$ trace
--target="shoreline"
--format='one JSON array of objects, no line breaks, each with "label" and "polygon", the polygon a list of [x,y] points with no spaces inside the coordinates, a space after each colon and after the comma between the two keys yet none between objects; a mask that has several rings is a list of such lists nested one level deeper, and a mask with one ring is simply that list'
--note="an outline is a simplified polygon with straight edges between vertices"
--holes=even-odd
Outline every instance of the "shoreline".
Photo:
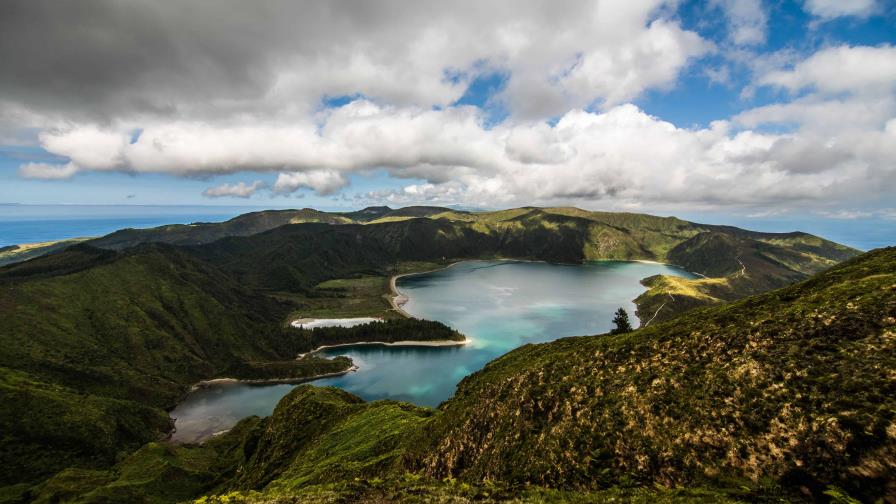
[{"label": "shoreline", "polygon": [[415,346],[430,347],[464,346],[473,342],[469,337],[462,340],[435,340],[425,341],[405,340],[393,342],[364,341],[362,342],[346,343],[327,345],[323,345],[303,354],[299,354],[298,358],[302,358],[326,349],[353,346],[367,346],[374,345],[400,347],[411,347]]},{"label": "shoreline", "polygon": [[306,325],[322,320],[339,321],[353,321],[365,319],[370,319],[365,322],[361,322],[350,326],[344,326],[339,324],[318,326],[307,328],[309,330],[320,328],[328,328],[335,327],[348,328],[369,323],[386,321],[380,317],[365,316],[363,317],[352,317],[330,318],[316,318],[304,317],[292,320],[289,325],[293,327],[302,329]]},{"label": "shoreline", "polygon": [[405,273],[394,275],[390,277],[390,288],[389,301],[392,309],[401,315],[407,318],[415,318],[401,307],[408,302],[409,298],[406,294],[402,293],[397,287],[397,280],[403,277],[428,273],[439,271],[449,268],[461,262],[467,261],[476,259],[464,259],[466,260],[455,261],[445,266],[429,270]]},{"label": "shoreline", "polygon": [[416,318],[407,312],[401,307],[409,300],[408,296],[400,291],[397,287],[397,281],[399,278],[430,273],[447,269],[463,262],[480,261],[520,262],[552,264],[547,261],[526,259],[504,258],[491,258],[487,259],[477,258],[470,258],[458,260],[439,268],[427,270],[411,272],[394,275],[390,277],[390,288],[389,301],[393,310],[408,318]]},{"label": "shoreline", "polygon": [[353,364],[342,371],[318,374],[306,377],[286,378],[258,379],[242,379],[223,377],[200,381],[190,387],[188,394],[195,391],[212,385],[240,383],[251,384],[267,384],[290,383],[300,383],[325,378],[343,375],[360,370],[357,365]]}]

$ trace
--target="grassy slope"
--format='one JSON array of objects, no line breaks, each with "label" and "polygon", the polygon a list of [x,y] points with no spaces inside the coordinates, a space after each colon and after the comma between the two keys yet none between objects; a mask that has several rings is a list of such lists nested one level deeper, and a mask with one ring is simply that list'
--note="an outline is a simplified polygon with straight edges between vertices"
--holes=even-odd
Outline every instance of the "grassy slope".
[{"label": "grassy slope", "polygon": [[780,234],[746,233],[741,230],[726,234],[729,228],[702,232],[672,248],[667,255],[667,260],[709,278],[690,280],[672,277],[648,278],[642,283],[650,289],[635,300],[638,307],[638,315],[645,321],[658,322],[669,319],[694,307],[734,300],[794,283],[833,265],[849,256],[851,249],[801,233]]},{"label": "grassy slope", "polygon": [[896,249],[886,249],[852,260],[800,284],[719,307],[698,310],[671,321],[625,335],[575,338],[520,348],[495,361],[462,382],[428,435],[436,442],[420,452],[423,468],[432,475],[584,487],[625,483],[695,484],[802,487],[817,493],[832,483],[871,500],[892,491],[896,442],[896,389],[893,381],[896,322]]},{"label": "grassy slope", "polygon": [[75,238],[71,239],[16,245],[0,248],[0,266],[24,261],[36,257],[61,250],[65,248],[89,239],[90,238]]},{"label": "grassy slope", "polygon": [[172,406],[192,382],[222,374],[250,378],[305,376],[347,369],[350,361],[292,360],[296,353],[311,346],[300,337],[286,338],[279,323],[289,308],[245,291],[220,273],[168,247],[150,246],[138,251],[118,253],[83,247],[0,269],[0,370],[3,376],[4,414],[0,416],[4,463],[23,466],[19,472],[3,472],[0,483],[12,483],[42,478],[74,463],[86,467],[109,465],[121,450],[128,451],[159,436],[171,427],[163,408]]},{"label": "grassy slope", "polygon": [[[0,484],[37,480],[72,464],[90,468],[111,464],[121,451],[129,451],[169,430],[170,424],[162,408],[172,407],[192,383],[205,379],[224,376],[247,379],[298,379],[345,370],[352,364],[347,358],[326,359],[307,357],[296,361],[295,355],[323,345],[360,341],[433,340],[464,338],[441,323],[404,319],[346,329],[334,328],[307,331],[284,326],[284,318],[296,307],[246,289],[217,269],[168,245],[146,245],[122,253],[83,246],[0,269],[0,386],[4,392],[4,414],[0,416],[3,462],[24,467],[21,471],[0,474]],[[47,409],[63,413],[47,416]]]},{"label": "grassy slope", "polygon": [[[197,502],[301,502],[519,500],[543,502],[592,502],[612,499],[636,502],[694,502],[755,501],[850,494],[868,501],[896,494],[893,484],[896,471],[896,389],[892,378],[896,364],[896,249],[885,249],[852,260],[799,284],[722,306],[700,309],[671,321],[627,334],[569,338],[549,343],[522,347],[496,360],[462,382],[455,397],[435,411],[389,401],[365,403],[343,390],[300,386],[280,402],[273,416],[226,442],[241,448],[228,459],[242,468],[237,476],[224,470],[204,486],[215,496]],[[105,483],[92,482],[83,488],[88,492]]]},{"label": "grassy slope", "polygon": [[269,230],[286,224],[311,223],[342,224],[352,222],[348,217],[307,208],[299,210],[269,210],[244,214],[221,223],[174,224],[148,229],[124,229],[91,241],[92,245],[103,248],[120,250],[143,243],[154,242],[182,245],[193,245],[207,243],[229,236],[246,236]]},{"label": "grassy slope", "polygon": [[[289,308],[253,294],[217,271],[169,247],[152,246],[122,254],[82,248],[0,270],[0,366],[14,368],[91,393],[138,400],[158,406],[171,405],[182,392],[182,386],[226,370],[232,363],[294,356],[292,345],[280,338],[277,322],[285,316]],[[70,263],[81,269],[64,275],[69,269]]]},{"label": "grassy slope", "polygon": [[[704,226],[675,219],[632,214],[590,212],[562,207],[557,209],[522,209],[482,213],[441,212],[424,219],[378,215],[368,224],[335,226],[312,224],[287,226],[249,237],[234,237],[192,249],[192,253],[230,273],[243,282],[299,303],[299,314],[322,315],[360,315],[359,307],[371,314],[389,315],[383,293],[388,292],[386,279],[400,262],[417,261],[444,263],[459,259],[504,257],[574,263],[595,259],[643,259],[667,261],[724,281],[696,282],[676,292],[664,290],[661,282],[637,301],[643,322],[656,314],[656,321],[665,320],[693,307],[736,299],[798,281],[833,264],[856,251],[801,233],[781,234],[756,233],[726,228],[707,231]],[[365,290],[360,282],[351,288],[354,297],[333,292],[323,282],[337,277],[347,281],[364,277],[379,278],[380,291]],[[352,298],[351,303],[342,303],[339,298]]]}]

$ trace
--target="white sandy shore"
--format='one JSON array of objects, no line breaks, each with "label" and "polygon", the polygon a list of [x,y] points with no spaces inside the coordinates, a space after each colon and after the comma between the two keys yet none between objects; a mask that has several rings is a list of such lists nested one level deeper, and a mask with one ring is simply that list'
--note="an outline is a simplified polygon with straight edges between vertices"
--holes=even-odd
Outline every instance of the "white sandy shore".
[{"label": "white sandy shore", "polygon": [[331,327],[340,327],[347,328],[373,322],[382,322],[383,318],[373,317],[355,317],[353,318],[330,318],[326,319],[302,318],[292,321],[291,324],[293,327],[309,329]]},{"label": "white sandy shore", "polygon": [[401,307],[408,302],[409,297],[398,290],[396,281],[403,277],[428,273],[444,270],[464,261],[457,261],[442,267],[424,271],[412,272],[395,275],[390,278],[390,284],[391,294],[389,300],[393,310],[408,318],[415,318]]},{"label": "white sandy shore", "polygon": [[297,383],[300,383],[329,377],[340,376],[360,369],[355,364],[344,370],[331,373],[326,373],[300,378],[264,379],[251,379],[219,378],[201,381],[191,387],[190,392],[210,385],[240,383],[255,384]]},{"label": "white sandy shore", "polygon": [[399,347],[405,346],[410,347],[436,347],[459,346],[463,346],[471,343],[471,339],[466,338],[462,341],[450,340],[415,341],[411,340],[391,342],[385,342],[369,341],[328,345],[324,345],[316,348],[309,352],[303,354],[299,354],[299,358],[330,348],[346,347],[364,345],[396,346]]}]

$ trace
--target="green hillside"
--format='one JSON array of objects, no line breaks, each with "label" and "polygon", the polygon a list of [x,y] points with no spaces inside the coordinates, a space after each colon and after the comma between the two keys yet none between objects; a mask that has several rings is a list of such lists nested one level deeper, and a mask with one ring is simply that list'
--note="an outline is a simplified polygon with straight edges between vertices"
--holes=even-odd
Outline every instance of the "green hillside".
[{"label": "green hillside", "polygon": [[342,216],[307,208],[299,210],[269,210],[247,213],[221,223],[172,224],[148,229],[123,229],[103,237],[92,240],[91,244],[98,247],[120,250],[143,243],[165,243],[181,245],[191,245],[207,243],[229,236],[246,236],[269,230],[283,225],[308,222],[315,223],[340,224],[353,222],[352,220]]},{"label": "green hillside", "polygon": [[[896,247],[867,253],[801,283],[722,306],[700,309],[670,321],[625,334],[576,337],[516,349],[460,382],[456,396],[435,410],[389,401],[365,402],[339,389],[302,386],[283,398],[271,418],[246,420],[235,430],[202,446],[178,447],[150,444],[109,471],[65,472],[31,491],[43,500],[80,493],[86,502],[100,502],[113,492],[146,502],[168,502],[209,494],[195,502],[546,502],[768,502],[819,500],[872,502],[893,498],[896,469],[896,387],[892,378],[896,369]],[[162,484],[175,474],[176,485]]]},{"label": "green hillside", "polygon": [[66,467],[106,467],[122,455],[166,434],[172,427],[164,410],[174,406],[192,384],[209,378],[226,377],[246,379],[301,379],[348,370],[352,363],[346,358],[324,359],[311,356],[296,360],[296,356],[323,345],[367,341],[464,339],[462,335],[437,322],[404,319],[346,329],[301,330],[286,326],[287,315],[296,309],[294,304],[250,290],[219,270],[175,247],[153,244],[118,252],[80,245],[55,254],[0,268],[0,384],[5,402],[0,421],[0,459],[5,467],[20,467],[17,471],[0,473],[0,486],[43,479]]},{"label": "green hillside", "polygon": [[647,278],[642,283],[650,289],[637,298],[638,314],[644,321],[658,322],[669,319],[693,307],[719,303],[734,300],[791,284],[823,270],[851,256],[851,249],[802,233],[791,233],[778,235],[763,233],[747,233],[735,228],[718,228],[712,231],[702,232],[668,250],[667,260],[705,277],[692,281],[674,277]]},{"label": "green hillside", "polygon": [[[288,225],[250,236],[226,238],[210,244],[190,248],[190,253],[220,268],[246,284],[268,291],[280,293],[311,309],[318,305],[312,299],[324,294],[314,287],[325,280],[363,276],[388,277],[399,264],[410,262],[444,263],[466,259],[514,258],[575,264],[596,259],[632,260],[637,259],[665,261],[725,282],[693,282],[685,289],[671,292],[655,285],[636,301],[642,321],[668,319],[693,307],[733,300],[796,282],[858,253],[852,249],[803,233],[773,234],[717,227],[710,229],[676,219],[634,214],[612,214],[565,208],[551,209],[529,209],[476,213],[441,212],[426,218],[386,216],[381,211],[371,223],[342,225],[310,224]],[[366,306],[386,306],[380,298],[386,291],[370,293]]]},{"label": "green hillside", "polygon": [[[380,205],[352,212],[330,213],[311,209],[250,212],[225,222],[162,226],[154,229],[126,229],[89,241],[95,247],[117,250],[153,242],[195,247],[193,253],[242,280],[267,291],[284,293],[293,302],[314,313],[331,313],[338,303],[325,301],[326,292],[315,292],[314,286],[323,281],[362,276],[386,277],[403,261],[438,263],[463,259],[514,258],[574,263],[596,260],[649,260],[676,264],[708,277],[725,279],[727,284],[698,282],[676,292],[664,290],[659,283],[637,301],[642,322],[666,320],[692,307],[728,301],[795,282],[857,254],[856,250],[804,233],[760,233],[729,226],[704,225],[670,217],[660,217],[643,214],[588,211],[570,207],[545,208],[527,207],[497,211],[469,212],[430,206],[416,206],[394,209]],[[383,291],[371,293],[357,303],[373,315],[390,316]],[[60,249],[58,244],[48,248],[35,248],[28,254],[0,252],[10,262]]]},{"label": "green hillside", "polygon": [[831,484],[871,501],[893,490],[896,392],[893,379],[896,326],[896,248],[873,252],[835,267],[803,283],[722,306],[700,310],[626,335],[574,338],[520,348],[495,361],[462,382],[455,397],[447,403],[427,434],[435,443],[418,453],[422,469],[430,475],[582,487],[638,482],[647,485],[741,485],[761,491],[810,491],[817,497]]},{"label": "green hillside", "polygon": [[[166,413],[195,382],[218,377],[300,380],[350,369],[349,359],[295,358],[321,345],[367,341],[463,339],[441,323],[403,319],[388,306],[389,276],[427,269],[461,259],[514,258],[576,263],[600,258],[666,260],[712,277],[696,281],[663,276],[644,280],[649,290],[636,301],[648,335],[663,326],[660,322],[700,306],[714,305],[796,282],[857,252],[802,233],[772,234],[694,224],[672,218],[592,212],[568,208],[525,208],[494,212],[461,212],[433,206],[394,210],[378,207],[350,214],[330,214],[311,210],[262,212],[241,216],[225,223],[128,230],[0,268],[0,386],[7,400],[0,421],[0,459],[6,467],[19,467],[0,476],[0,499],[35,491],[34,484],[66,468],[70,469],[51,483],[63,491],[82,484],[113,485],[128,471],[118,465],[139,446],[165,436],[172,429]],[[208,457],[184,462],[194,451],[147,450],[191,474],[194,468],[206,478],[203,483],[186,485],[192,492],[233,486]],[[304,331],[286,325],[293,316],[380,315],[391,321],[357,328]],[[442,414],[394,404],[385,409],[429,430],[447,428],[434,419],[449,417],[450,407]],[[419,458],[414,461],[430,475],[478,475],[474,466],[443,466]],[[511,485],[484,490],[476,483],[473,490],[515,495],[516,476],[482,473]],[[394,449],[377,464],[363,463],[362,475],[397,466]],[[673,479],[651,481],[701,484],[684,468]],[[623,483],[618,463],[601,476],[601,481]],[[470,399],[465,391],[470,378],[451,405]],[[261,479],[242,480],[242,488],[257,488]],[[426,435],[414,442],[415,450],[436,438]],[[453,486],[430,488],[424,492],[457,492]],[[433,444],[432,454],[456,449]],[[398,448],[404,465],[413,453]],[[605,492],[577,484],[575,491]],[[386,487],[379,490],[405,492],[409,487]],[[533,481],[549,487],[561,479]],[[373,445],[371,454],[392,445]],[[638,472],[639,485],[651,479]],[[243,447],[254,440],[231,440]],[[528,471],[525,464],[513,464],[515,470]],[[327,425],[339,424],[342,416],[328,420]],[[338,438],[351,440],[352,428]],[[513,396],[497,390],[495,398]],[[688,348],[686,337],[676,348]],[[362,404],[359,410],[380,411]],[[170,467],[157,460],[152,467]]]},{"label": "green hillside", "polygon": [[90,239],[88,238],[76,238],[63,240],[15,245],[0,247],[0,266],[23,261],[51,253],[62,250],[78,243]]}]

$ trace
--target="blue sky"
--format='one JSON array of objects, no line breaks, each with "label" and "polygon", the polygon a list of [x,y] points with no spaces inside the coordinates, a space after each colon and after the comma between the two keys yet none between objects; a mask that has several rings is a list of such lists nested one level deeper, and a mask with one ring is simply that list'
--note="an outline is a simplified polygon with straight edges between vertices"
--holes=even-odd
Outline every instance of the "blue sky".
[{"label": "blue sky", "polygon": [[[103,42],[82,35],[112,10],[103,0],[76,11],[45,9],[25,26],[8,25],[3,33],[3,58],[9,70],[0,80],[0,202],[31,204],[135,204],[355,208],[371,204],[434,204],[486,208],[526,205],[572,205],[587,208],[743,219],[878,221],[887,227],[896,215],[896,110],[896,6],[885,0],[715,0],[708,2],[629,1],[498,3],[486,6],[424,2],[412,7],[386,1],[370,12],[348,5],[323,9],[312,2],[286,2],[247,21],[239,3],[215,20],[231,29],[230,37],[198,13],[193,17],[135,2]],[[65,34],[53,17],[83,16],[84,31]],[[37,45],[33,33],[42,33],[49,41]],[[50,52],[56,38],[67,50]],[[180,48],[175,56],[164,50],[168,44]]]}]

